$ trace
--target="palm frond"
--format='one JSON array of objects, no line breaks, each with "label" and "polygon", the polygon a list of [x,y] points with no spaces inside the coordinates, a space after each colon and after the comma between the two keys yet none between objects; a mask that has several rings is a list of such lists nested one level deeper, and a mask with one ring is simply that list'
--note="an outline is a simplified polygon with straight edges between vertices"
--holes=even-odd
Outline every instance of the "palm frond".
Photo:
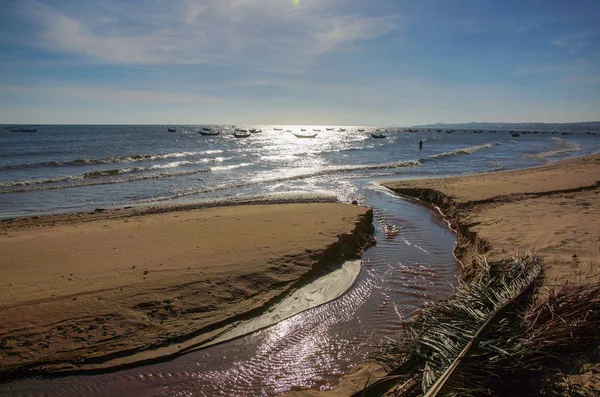
[{"label": "palm frond", "polygon": [[[399,340],[385,345],[377,359],[389,368],[394,368],[392,378],[378,381],[366,389],[369,396],[383,395],[396,384],[403,383],[402,395],[419,395],[424,392],[427,396],[448,395],[475,396],[485,395],[516,396],[558,395],[565,392],[564,373],[576,369],[590,352],[596,352],[600,341],[597,330],[600,325],[600,282],[575,287],[565,286],[551,291],[534,301],[532,292],[540,279],[540,262],[535,255],[527,253],[523,256],[510,258],[489,265],[482,259],[482,272],[447,300],[430,306],[411,322],[405,324]],[[586,395],[584,389],[571,384],[568,395]]]}]

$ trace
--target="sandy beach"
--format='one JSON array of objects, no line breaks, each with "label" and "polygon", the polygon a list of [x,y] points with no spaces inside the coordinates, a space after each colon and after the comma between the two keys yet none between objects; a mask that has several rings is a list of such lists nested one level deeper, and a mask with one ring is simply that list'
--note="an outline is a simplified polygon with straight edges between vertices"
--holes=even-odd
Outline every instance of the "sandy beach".
[{"label": "sandy beach", "polygon": [[[492,262],[520,250],[533,250],[541,257],[544,275],[543,284],[547,287],[568,283],[573,284],[585,283],[595,280],[600,270],[600,154],[565,160],[548,166],[523,170],[476,174],[465,176],[387,182],[383,185],[408,198],[421,200],[424,205],[436,205],[457,232],[458,242],[455,253],[462,262],[467,276],[474,271],[473,261],[475,254],[485,254],[488,260]],[[357,367],[353,373],[344,377],[336,389],[329,391],[306,391],[290,392],[288,396],[347,396],[360,390],[366,384],[385,376],[384,368],[374,363],[366,363]],[[571,375],[570,381],[591,390],[600,390],[600,364],[589,364],[584,373]]]},{"label": "sandy beach", "polygon": [[477,251],[485,254],[489,261],[494,261],[519,249],[533,250],[542,258],[545,284],[551,285],[569,282],[584,282],[595,276],[600,268],[600,154],[565,160],[549,166],[515,171],[478,174],[467,176],[416,180],[385,183],[387,187],[401,194],[435,204],[446,214],[453,225],[459,232],[459,239],[472,240],[459,242],[457,253],[467,270],[471,267],[472,251],[469,247],[474,245]]},{"label": "sandy beach", "polygon": [[[4,280],[0,288],[2,317],[9,320],[0,325],[0,333],[6,342],[2,363],[2,371],[13,370],[24,364],[37,369],[54,370],[93,369],[156,358],[158,352],[165,357],[200,345],[225,329],[253,315],[255,310],[289,290],[327,257],[356,257],[370,243],[368,230],[372,217],[370,210],[356,206],[333,204],[297,204],[289,205],[232,207],[138,215],[131,213],[106,213],[34,218],[2,223],[0,242]],[[454,177],[387,182],[383,184],[403,196],[437,206],[457,233],[456,254],[469,278],[475,254],[485,254],[490,262],[521,249],[534,250],[543,259],[544,285],[590,282],[600,268],[600,155],[592,155],[531,169]],[[346,396],[386,374],[379,365],[366,363],[344,378],[336,390],[322,392],[311,390],[290,392],[292,396]],[[585,374],[572,377],[572,381],[596,390],[600,384],[597,365],[591,365]]]},{"label": "sandy beach", "polygon": [[359,257],[364,249],[372,243],[372,210],[355,205],[324,203],[307,204],[254,205],[196,209],[177,211],[133,209],[92,213],[25,218],[0,223],[0,272],[2,279],[0,286],[0,339],[2,343],[0,369],[5,379],[28,371],[47,372],[98,369],[142,362],[179,353],[202,344],[243,320],[257,315],[284,294],[322,272],[326,264]]}]

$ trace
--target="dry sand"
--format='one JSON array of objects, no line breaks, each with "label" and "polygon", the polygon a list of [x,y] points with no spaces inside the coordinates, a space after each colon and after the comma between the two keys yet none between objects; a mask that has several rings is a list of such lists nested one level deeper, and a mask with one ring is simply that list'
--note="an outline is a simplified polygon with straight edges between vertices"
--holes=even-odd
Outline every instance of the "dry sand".
[{"label": "dry sand", "polygon": [[480,247],[484,248],[487,258],[492,261],[520,249],[534,250],[543,259],[546,284],[586,281],[594,277],[600,269],[600,154],[567,160],[549,166],[523,170],[481,174],[457,177],[391,182],[384,184],[399,193],[423,199],[440,206],[451,218],[456,227],[461,228],[463,233],[475,233]]},{"label": "dry sand", "polygon": [[92,214],[77,214],[24,219],[0,223],[0,341],[0,374],[8,378],[12,371],[28,369],[57,371],[101,368],[173,354],[203,343],[239,321],[255,315],[283,294],[318,273],[326,263],[344,258],[356,258],[372,241],[372,210],[354,205],[316,203],[310,204],[256,205],[141,214],[148,210],[133,210]]},{"label": "dry sand", "polygon": [[[568,282],[574,284],[593,281],[600,270],[600,154],[565,160],[548,166],[523,170],[478,174],[454,177],[385,182],[385,186],[403,195],[419,199],[439,206],[458,233],[457,255],[462,261],[467,270],[472,269],[473,251],[485,252],[488,260],[493,261],[519,250],[527,249],[536,251],[543,261],[544,283],[549,286]],[[382,369],[374,364],[366,363],[356,369],[356,373],[346,376],[335,390],[322,392],[315,391],[293,392],[289,396],[348,396],[361,389],[368,380],[372,381],[382,376]],[[571,377],[571,381],[590,389],[600,390],[600,364],[591,364],[585,374]]]}]

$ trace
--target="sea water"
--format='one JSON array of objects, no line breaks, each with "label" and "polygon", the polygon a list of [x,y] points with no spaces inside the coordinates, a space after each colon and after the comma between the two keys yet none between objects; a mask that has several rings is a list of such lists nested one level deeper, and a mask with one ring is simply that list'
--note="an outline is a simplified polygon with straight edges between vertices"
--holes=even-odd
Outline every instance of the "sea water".
[{"label": "sea water", "polygon": [[[591,153],[600,150],[600,137],[580,132],[565,136],[560,133],[530,134],[515,138],[506,131],[478,133],[456,131],[452,133],[429,131],[408,133],[399,128],[387,128],[383,139],[374,139],[369,134],[374,128],[346,127],[346,132],[326,131],[324,126],[244,126],[263,130],[246,139],[232,136],[233,126],[212,126],[213,131],[221,132],[218,136],[203,136],[198,133],[199,126],[178,126],[175,133],[168,132],[166,126],[140,125],[101,126],[97,125],[40,125],[36,133],[13,132],[0,128],[0,218],[44,213],[92,210],[96,208],[117,208],[131,205],[209,200],[287,192],[324,193],[334,195],[341,201],[361,200],[364,194],[359,186],[363,180],[426,177],[529,167],[567,156]],[[314,139],[296,138],[292,132],[300,132],[300,128],[320,130]],[[423,150],[419,150],[418,140],[424,140]]]}]

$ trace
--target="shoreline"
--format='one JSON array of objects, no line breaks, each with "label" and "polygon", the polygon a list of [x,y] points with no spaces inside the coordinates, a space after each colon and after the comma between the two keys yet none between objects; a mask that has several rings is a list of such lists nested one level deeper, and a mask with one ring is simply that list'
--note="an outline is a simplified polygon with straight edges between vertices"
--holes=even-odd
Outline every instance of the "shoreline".
[{"label": "shoreline", "polygon": [[[416,200],[423,205],[434,207],[457,233],[457,241],[454,253],[463,266],[464,278],[468,280],[474,276],[477,270],[474,262],[477,255],[485,255],[491,262],[522,249],[534,250],[542,259],[543,287],[548,288],[567,283],[571,285],[594,281],[600,273],[600,152],[590,155],[565,159],[546,165],[522,169],[436,178],[428,178],[381,182],[381,185],[410,200]],[[381,365],[370,361],[356,366],[349,375],[344,376],[334,389],[323,391],[309,390],[288,392],[285,396],[296,397],[310,396],[337,397],[359,394],[363,387],[385,377],[387,373]],[[591,363],[582,373],[570,375],[569,381],[585,388],[600,390],[600,363]]]},{"label": "shoreline", "polygon": [[[488,253],[495,256],[504,251],[509,254],[511,248],[526,248],[527,237],[518,236],[511,240],[501,236],[505,229],[488,234],[503,223],[497,221],[515,205],[521,204],[517,219],[526,215],[530,218],[545,212],[550,215],[556,213],[554,207],[567,208],[576,197],[561,197],[566,201],[561,205],[553,205],[552,201],[565,195],[596,194],[600,186],[600,181],[593,175],[599,175],[600,154],[557,161],[551,164],[522,169],[439,178],[417,179],[381,183],[385,186],[408,198],[419,200],[424,204],[437,205],[443,215],[458,232],[455,254],[466,265],[467,271],[475,253]],[[347,384],[346,392],[366,381],[370,377],[372,381],[378,379],[370,373],[378,365],[368,364],[354,370],[358,372],[344,377],[339,387],[332,391],[326,391],[324,395],[349,395],[339,392],[342,385]],[[567,256],[559,260],[564,263],[556,269],[552,268],[551,274],[557,273],[561,277],[551,279],[558,283],[564,281],[573,280],[572,272],[563,272],[565,266],[570,270],[582,270],[588,257],[578,254],[577,259]],[[291,392],[285,395],[321,395],[321,391],[307,390],[299,392]],[[598,256],[594,254],[589,264],[595,263],[593,270],[599,266]],[[533,241],[543,249],[543,239],[537,237]],[[533,174],[545,180],[528,179],[526,174]],[[477,213],[484,211],[484,219],[477,218]],[[101,218],[108,213],[89,214]],[[585,208],[600,208],[592,203]],[[378,376],[384,376],[380,367],[377,371]],[[495,183],[488,183],[500,174]],[[495,210],[491,213],[485,212],[489,208]],[[597,211],[593,216],[596,221],[598,217]],[[549,258],[553,255],[547,248]],[[475,189],[467,192],[464,188]],[[592,227],[592,232],[600,229]],[[553,172],[544,175],[549,169]],[[563,184],[557,188],[556,183]],[[498,241],[506,245],[498,245]],[[594,169],[589,170],[590,164]],[[537,212],[531,214],[532,209]],[[576,222],[577,226],[582,222]]]},{"label": "shoreline", "polygon": [[59,375],[110,371],[167,359],[203,345],[245,320],[260,315],[293,291],[333,269],[332,265],[360,256],[363,250],[373,243],[372,209],[348,204],[316,203],[261,205],[255,204],[205,208],[205,204],[156,207],[133,208],[116,211],[30,217],[0,223],[0,252],[7,261],[1,267],[6,281],[0,288],[2,318],[9,319],[0,324],[0,337],[2,341],[0,378],[3,382],[33,374]]},{"label": "shoreline", "polygon": [[[501,171],[492,173],[404,181],[384,182],[382,185],[405,197],[437,206],[457,233],[456,257],[464,264],[467,280],[473,271],[473,259],[476,254],[485,254],[491,262],[520,249],[534,250],[544,261],[545,284],[551,279],[555,285],[571,280],[572,271],[579,271],[582,276],[591,278],[600,270],[600,250],[596,243],[600,236],[596,236],[600,222],[600,213],[593,210],[600,201],[600,153],[567,159],[548,165],[520,170]],[[596,265],[588,268],[587,263]],[[569,266],[566,270],[562,265]]]}]

